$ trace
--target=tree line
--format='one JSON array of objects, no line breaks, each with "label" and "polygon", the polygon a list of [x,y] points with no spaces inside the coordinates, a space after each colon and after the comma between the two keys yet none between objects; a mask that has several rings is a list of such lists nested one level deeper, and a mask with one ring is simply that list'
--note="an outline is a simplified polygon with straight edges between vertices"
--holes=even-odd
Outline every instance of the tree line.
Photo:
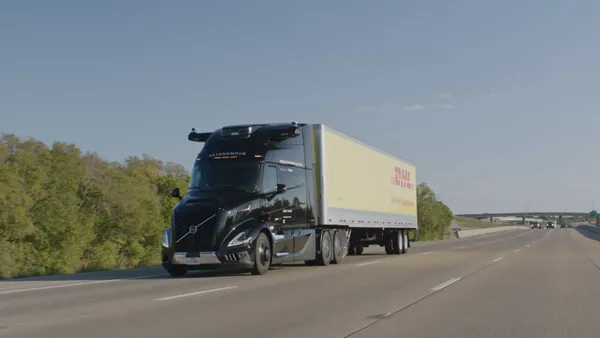
[{"label": "tree line", "polygon": [[[107,162],[94,152],[84,153],[73,144],[57,142],[49,146],[35,139],[23,139],[11,134],[2,134],[0,138],[0,278],[75,272],[156,265],[160,263],[160,239],[165,228],[170,224],[171,211],[177,202],[169,193],[173,187],[179,187],[185,195],[190,175],[182,165],[164,162],[147,155],[127,157],[123,162]],[[417,187],[420,240],[440,238],[449,227],[452,216],[451,210],[436,198],[433,190],[423,183]]]}]

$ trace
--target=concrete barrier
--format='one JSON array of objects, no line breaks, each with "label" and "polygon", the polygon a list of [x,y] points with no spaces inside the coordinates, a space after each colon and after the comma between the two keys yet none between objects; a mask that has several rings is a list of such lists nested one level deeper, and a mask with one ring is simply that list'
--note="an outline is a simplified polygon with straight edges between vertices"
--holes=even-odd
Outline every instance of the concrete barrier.
[{"label": "concrete barrier", "polygon": [[488,234],[502,231],[515,230],[530,229],[530,227],[516,225],[518,226],[504,226],[485,228],[478,229],[462,230],[458,230],[458,237],[463,238],[480,235]]},{"label": "concrete barrier", "polygon": [[600,234],[600,227],[596,226],[595,226],[584,224],[580,225],[577,225],[578,230],[579,229],[583,229],[585,231],[594,232],[592,233]]}]

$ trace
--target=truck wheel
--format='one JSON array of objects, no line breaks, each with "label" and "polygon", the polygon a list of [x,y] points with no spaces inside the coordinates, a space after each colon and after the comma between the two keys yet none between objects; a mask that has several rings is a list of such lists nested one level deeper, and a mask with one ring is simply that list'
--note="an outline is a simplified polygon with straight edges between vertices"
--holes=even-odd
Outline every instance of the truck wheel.
[{"label": "truck wheel", "polygon": [[402,232],[398,230],[394,230],[392,233],[393,250],[393,254],[397,255],[401,254],[403,247]]},{"label": "truck wheel", "polygon": [[384,245],[385,247],[385,251],[387,255],[391,255],[394,254],[393,231],[392,233],[388,232],[386,232],[383,238]]},{"label": "truck wheel", "polygon": [[272,251],[270,243],[266,233],[260,232],[258,237],[254,243],[254,265],[251,271],[252,275],[262,275],[266,274],[269,270],[271,264],[272,258]]},{"label": "truck wheel", "polygon": [[335,231],[334,233],[333,244],[333,253],[331,261],[331,263],[336,264],[342,263],[341,262],[343,258],[343,254],[342,249],[343,251],[342,240],[342,235],[339,231]]},{"label": "truck wheel", "polygon": [[352,256],[356,255],[356,246],[354,244],[350,243],[348,247],[348,255]]},{"label": "truck wheel", "polygon": [[407,251],[409,244],[407,231],[403,230],[401,231],[402,237],[402,254],[405,254]]},{"label": "truck wheel", "polygon": [[181,265],[171,265],[167,268],[167,272],[173,277],[181,277],[185,276],[187,272],[187,268],[185,266]]},{"label": "truck wheel", "polygon": [[356,248],[356,255],[362,255],[363,251],[364,251],[364,247],[361,245],[357,245]]},{"label": "truck wheel", "polygon": [[393,247],[393,242],[391,238],[390,237],[387,241],[386,239],[385,247],[385,251],[387,255],[391,255],[394,254]]},{"label": "truck wheel", "polygon": [[331,236],[329,231],[323,231],[321,234],[321,248],[320,253],[317,258],[317,263],[321,266],[325,266],[329,265],[332,258],[332,241]]}]

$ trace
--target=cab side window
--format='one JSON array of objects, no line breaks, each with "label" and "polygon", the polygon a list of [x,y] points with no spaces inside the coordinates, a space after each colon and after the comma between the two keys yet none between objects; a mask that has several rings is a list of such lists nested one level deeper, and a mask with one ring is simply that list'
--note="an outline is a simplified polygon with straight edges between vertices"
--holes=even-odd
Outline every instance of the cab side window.
[{"label": "cab side window", "polygon": [[264,170],[263,175],[261,186],[261,192],[263,193],[267,193],[275,191],[277,188],[277,182],[278,184],[277,175],[277,168],[274,166],[268,165],[270,166],[266,166]]},{"label": "cab side window", "polygon": [[278,169],[278,183],[285,184],[287,188],[295,188],[304,185],[305,178],[305,174],[303,169],[299,168],[287,167],[283,166]]}]

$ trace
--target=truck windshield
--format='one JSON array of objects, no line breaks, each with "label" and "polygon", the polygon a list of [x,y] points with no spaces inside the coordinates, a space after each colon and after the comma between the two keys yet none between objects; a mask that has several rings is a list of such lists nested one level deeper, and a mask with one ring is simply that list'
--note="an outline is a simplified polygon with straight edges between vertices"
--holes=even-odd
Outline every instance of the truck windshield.
[{"label": "truck windshield", "polygon": [[189,189],[207,190],[228,189],[240,190],[250,192],[257,192],[259,185],[259,181],[261,169],[261,164],[253,162],[235,162],[207,161],[205,162],[197,161],[191,173]]}]

